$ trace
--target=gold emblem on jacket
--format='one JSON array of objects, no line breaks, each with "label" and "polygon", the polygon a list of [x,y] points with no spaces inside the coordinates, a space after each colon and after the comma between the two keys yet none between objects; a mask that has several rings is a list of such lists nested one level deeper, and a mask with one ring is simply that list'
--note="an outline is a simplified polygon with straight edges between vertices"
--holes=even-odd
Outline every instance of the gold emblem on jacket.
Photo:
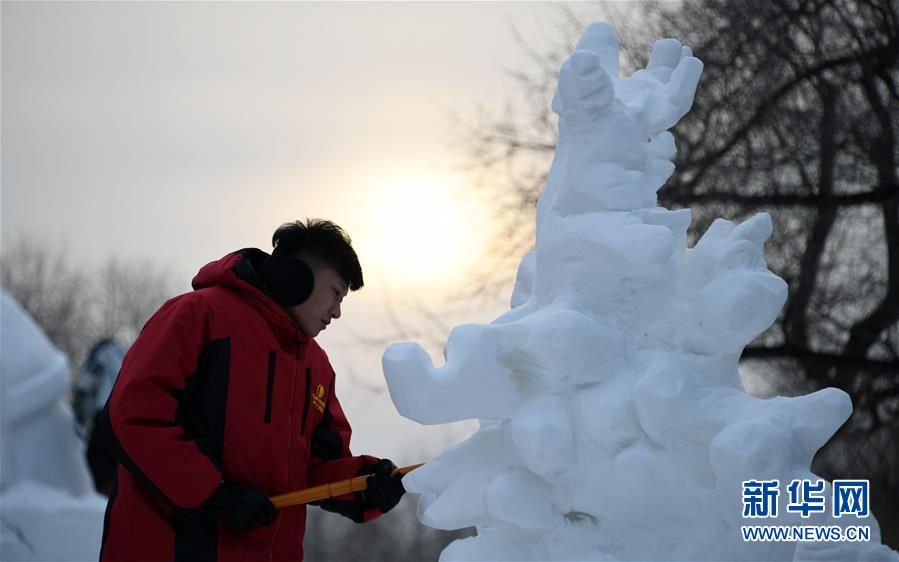
[{"label": "gold emblem on jacket", "polygon": [[312,398],[312,401],[315,408],[322,414],[324,413],[325,403],[322,399],[325,393],[324,387],[320,383],[316,389],[315,393]]}]

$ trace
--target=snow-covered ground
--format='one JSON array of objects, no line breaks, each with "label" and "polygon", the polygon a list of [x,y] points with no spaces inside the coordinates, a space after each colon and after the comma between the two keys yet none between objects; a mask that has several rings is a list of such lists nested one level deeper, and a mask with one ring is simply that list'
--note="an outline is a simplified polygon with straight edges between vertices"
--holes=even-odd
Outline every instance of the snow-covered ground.
[{"label": "snow-covered ground", "polygon": [[0,559],[6,562],[17,561],[64,561],[97,560],[100,548],[106,498],[98,494],[87,494],[75,496],[60,489],[25,480],[13,486],[2,494],[3,531],[0,546]]}]

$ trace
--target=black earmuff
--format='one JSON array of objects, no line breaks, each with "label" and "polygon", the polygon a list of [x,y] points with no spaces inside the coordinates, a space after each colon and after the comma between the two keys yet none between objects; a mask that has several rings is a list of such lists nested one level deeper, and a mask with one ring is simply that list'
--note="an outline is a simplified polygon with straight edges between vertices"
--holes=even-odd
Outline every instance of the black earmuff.
[{"label": "black earmuff", "polygon": [[274,301],[283,306],[296,306],[306,301],[312,293],[314,286],[314,277],[311,268],[304,260],[291,256],[273,254],[263,261],[261,271],[262,277],[269,290]]}]

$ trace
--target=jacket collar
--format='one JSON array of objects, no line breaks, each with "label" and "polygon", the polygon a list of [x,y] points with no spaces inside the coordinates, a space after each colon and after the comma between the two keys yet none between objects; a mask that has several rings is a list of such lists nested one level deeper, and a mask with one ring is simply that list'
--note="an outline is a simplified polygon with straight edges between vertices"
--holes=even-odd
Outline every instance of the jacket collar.
[{"label": "jacket collar", "polygon": [[263,261],[270,255],[258,248],[247,248],[228,254],[219,260],[211,262],[202,268],[193,279],[192,285],[195,290],[211,286],[226,286],[240,293],[248,303],[263,315],[282,344],[305,344],[310,339],[288,315],[283,308],[274,301],[259,273]]}]

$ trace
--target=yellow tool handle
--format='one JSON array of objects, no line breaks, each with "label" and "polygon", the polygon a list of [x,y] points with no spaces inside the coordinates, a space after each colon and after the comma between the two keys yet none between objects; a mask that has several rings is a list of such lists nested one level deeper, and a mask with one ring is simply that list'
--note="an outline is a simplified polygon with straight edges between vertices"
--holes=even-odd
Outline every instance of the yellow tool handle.
[{"label": "yellow tool handle", "polygon": [[[367,488],[367,480],[370,475],[361,475],[353,478],[308,488],[270,497],[270,501],[278,508],[309,503],[343,495],[349,493],[363,490]],[[396,469],[391,475],[405,474],[419,467],[424,463]]]}]

